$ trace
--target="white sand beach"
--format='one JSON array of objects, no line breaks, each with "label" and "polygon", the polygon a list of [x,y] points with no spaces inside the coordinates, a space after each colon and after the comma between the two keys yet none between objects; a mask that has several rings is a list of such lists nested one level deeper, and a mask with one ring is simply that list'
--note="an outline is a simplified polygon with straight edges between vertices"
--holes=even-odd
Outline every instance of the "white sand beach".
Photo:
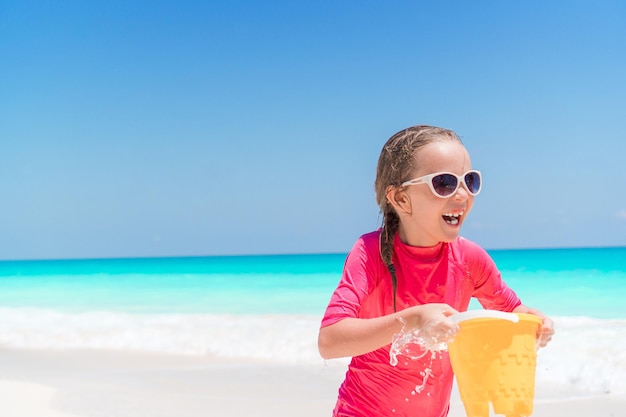
[{"label": "white sand beach", "polygon": [[[345,369],[343,363],[331,361],[318,367],[307,365],[289,365],[266,362],[229,361],[187,356],[99,351],[32,351],[0,350],[0,400],[3,417],[115,417],[228,416],[289,417],[295,416],[330,416]],[[538,388],[533,417],[616,417],[626,415],[626,399],[609,395],[596,395],[585,398],[569,396],[565,392],[557,399],[543,399]],[[456,390],[453,394],[450,417],[465,417],[463,408]]]}]

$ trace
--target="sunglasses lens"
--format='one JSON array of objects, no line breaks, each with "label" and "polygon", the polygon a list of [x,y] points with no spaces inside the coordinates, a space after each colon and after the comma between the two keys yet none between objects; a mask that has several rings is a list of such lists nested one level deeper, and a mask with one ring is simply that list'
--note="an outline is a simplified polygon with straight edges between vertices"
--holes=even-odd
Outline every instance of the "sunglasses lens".
[{"label": "sunglasses lens", "polygon": [[432,183],[433,187],[437,194],[443,197],[446,197],[451,195],[457,190],[458,182],[457,178],[455,176],[448,174],[441,174],[432,178]]},{"label": "sunglasses lens", "polygon": [[464,179],[468,189],[471,193],[475,195],[476,194],[480,191],[481,185],[481,178],[479,173],[477,172],[470,172],[466,174]]}]

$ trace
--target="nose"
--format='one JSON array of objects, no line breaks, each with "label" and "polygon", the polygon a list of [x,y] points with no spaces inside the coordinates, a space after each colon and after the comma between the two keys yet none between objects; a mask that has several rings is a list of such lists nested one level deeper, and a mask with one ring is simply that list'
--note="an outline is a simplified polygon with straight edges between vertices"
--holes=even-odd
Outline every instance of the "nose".
[{"label": "nose", "polygon": [[466,184],[463,182],[461,186],[459,187],[458,188],[454,194],[454,199],[459,201],[463,201],[467,200],[470,196],[469,189],[468,189]]}]

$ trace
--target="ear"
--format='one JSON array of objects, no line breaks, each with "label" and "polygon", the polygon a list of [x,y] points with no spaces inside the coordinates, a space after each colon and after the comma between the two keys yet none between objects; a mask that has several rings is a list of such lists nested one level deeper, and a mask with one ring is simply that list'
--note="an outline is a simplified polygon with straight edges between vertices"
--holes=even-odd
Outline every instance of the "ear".
[{"label": "ear", "polygon": [[408,195],[403,188],[399,188],[394,186],[389,186],[386,191],[386,197],[389,203],[394,207],[395,211],[399,214],[411,214],[412,210],[411,201]]}]

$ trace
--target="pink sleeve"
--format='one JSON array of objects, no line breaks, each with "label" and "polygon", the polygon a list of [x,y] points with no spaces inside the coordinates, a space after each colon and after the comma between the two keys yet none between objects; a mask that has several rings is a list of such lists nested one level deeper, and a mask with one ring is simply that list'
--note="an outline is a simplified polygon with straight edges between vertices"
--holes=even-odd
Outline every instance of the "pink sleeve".
[{"label": "pink sleeve", "polygon": [[505,284],[494,261],[485,250],[475,243],[464,239],[464,245],[465,257],[469,270],[470,275],[474,283],[474,291],[472,296],[476,298],[485,309],[489,309],[510,312],[522,303],[514,291]]},{"label": "pink sleeve", "polygon": [[347,257],[340,282],[332,295],[328,306],[322,320],[321,327],[326,327],[348,317],[354,318],[359,317],[362,303],[374,286],[380,261],[380,256],[378,252],[378,233],[374,232],[360,237],[356,242]]}]

